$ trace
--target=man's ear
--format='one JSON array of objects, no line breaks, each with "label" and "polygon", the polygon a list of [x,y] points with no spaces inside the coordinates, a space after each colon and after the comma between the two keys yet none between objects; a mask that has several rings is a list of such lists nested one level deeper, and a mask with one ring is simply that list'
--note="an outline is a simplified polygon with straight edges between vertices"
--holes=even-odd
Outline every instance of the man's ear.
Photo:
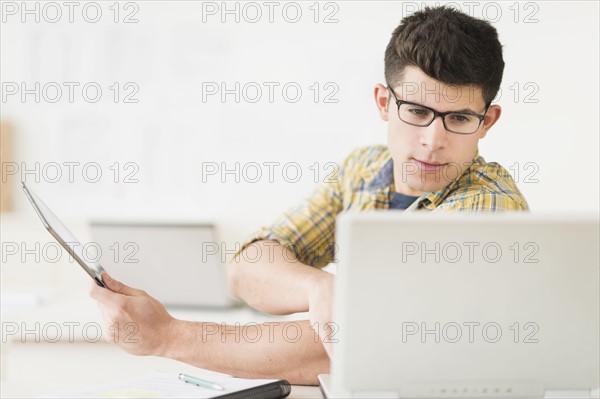
[{"label": "man's ear", "polygon": [[389,120],[389,116],[388,101],[390,93],[386,87],[381,84],[377,84],[374,89],[374,96],[377,108],[380,116],[382,120],[387,121]]},{"label": "man's ear", "polygon": [[501,106],[495,104],[490,106],[482,123],[482,126],[480,134],[480,138],[485,137],[490,128],[498,121],[501,115],[502,111]]}]

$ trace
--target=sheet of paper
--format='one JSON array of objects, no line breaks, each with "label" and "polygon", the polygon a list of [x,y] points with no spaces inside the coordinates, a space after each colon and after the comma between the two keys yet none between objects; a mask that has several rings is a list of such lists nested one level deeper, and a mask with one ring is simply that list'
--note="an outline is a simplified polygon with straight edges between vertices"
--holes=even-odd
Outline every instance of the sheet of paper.
[{"label": "sheet of paper", "polygon": [[218,384],[224,387],[225,391],[219,391],[188,384],[178,380],[178,373],[154,372],[143,377],[115,383],[94,386],[73,391],[45,394],[43,398],[167,398],[211,398],[246,389],[266,384],[277,380],[257,379],[245,379],[230,377],[205,376],[201,374],[194,375],[194,377],[202,378]]}]

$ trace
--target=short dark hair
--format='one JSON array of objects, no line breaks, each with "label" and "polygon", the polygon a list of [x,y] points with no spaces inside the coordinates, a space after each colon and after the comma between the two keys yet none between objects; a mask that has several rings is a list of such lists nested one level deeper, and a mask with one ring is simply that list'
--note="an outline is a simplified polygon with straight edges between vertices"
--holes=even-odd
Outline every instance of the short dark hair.
[{"label": "short dark hair", "polygon": [[489,22],[471,17],[451,7],[443,6],[439,7],[427,7],[402,19],[401,23],[394,31],[385,53],[385,76],[387,84],[401,84],[406,66],[416,66],[432,78],[449,85],[473,85],[481,88],[486,107],[490,104],[499,90],[503,75],[504,63],[501,44],[496,30]]}]

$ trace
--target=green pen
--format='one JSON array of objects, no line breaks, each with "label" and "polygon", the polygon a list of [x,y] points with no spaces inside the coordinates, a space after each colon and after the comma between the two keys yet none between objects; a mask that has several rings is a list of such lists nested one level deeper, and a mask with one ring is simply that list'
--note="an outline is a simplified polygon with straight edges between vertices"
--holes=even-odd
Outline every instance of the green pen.
[{"label": "green pen", "polygon": [[181,373],[178,375],[178,379],[186,383],[192,384],[198,386],[222,391],[226,389],[222,386],[213,382],[212,382],[195,377]]}]

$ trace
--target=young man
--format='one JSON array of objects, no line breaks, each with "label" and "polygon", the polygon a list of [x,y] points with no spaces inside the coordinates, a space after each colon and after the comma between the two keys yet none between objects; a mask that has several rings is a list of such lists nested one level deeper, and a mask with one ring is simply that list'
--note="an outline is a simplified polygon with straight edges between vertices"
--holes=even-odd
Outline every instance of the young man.
[{"label": "young man", "polygon": [[[502,211],[525,210],[529,207],[509,174],[498,164],[485,162],[478,154],[477,145],[501,116],[501,107],[491,104],[501,84],[504,62],[496,30],[487,22],[475,19],[450,8],[426,8],[407,17],[394,32],[385,54],[386,86],[379,84],[374,89],[375,101],[380,117],[388,123],[388,145],[362,148],[351,153],[343,163],[334,182],[324,183],[307,199],[291,209],[272,225],[261,229],[250,237],[229,266],[229,281],[232,292],[252,306],[264,312],[282,314],[308,311],[311,319],[294,323],[300,328],[298,341],[285,339],[285,323],[247,327],[224,326],[173,319],[159,302],[142,291],[125,286],[104,275],[109,291],[93,285],[90,295],[98,301],[108,326],[123,326],[133,322],[137,326],[136,343],[115,339],[116,328],[108,329],[113,335],[107,338],[133,354],[165,356],[201,367],[245,377],[280,377],[296,384],[317,384],[317,374],[329,371],[329,358],[324,346],[331,311],[333,276],[319,269],[333,260],[333,242],[336,215],[344,211],[398,208],[408,211]],[[236,341],[236,332],[253,339]],[[321,340],[316,339],[311,324],[317,328]],[[255,262],[257,250],[263,255]]]}]

